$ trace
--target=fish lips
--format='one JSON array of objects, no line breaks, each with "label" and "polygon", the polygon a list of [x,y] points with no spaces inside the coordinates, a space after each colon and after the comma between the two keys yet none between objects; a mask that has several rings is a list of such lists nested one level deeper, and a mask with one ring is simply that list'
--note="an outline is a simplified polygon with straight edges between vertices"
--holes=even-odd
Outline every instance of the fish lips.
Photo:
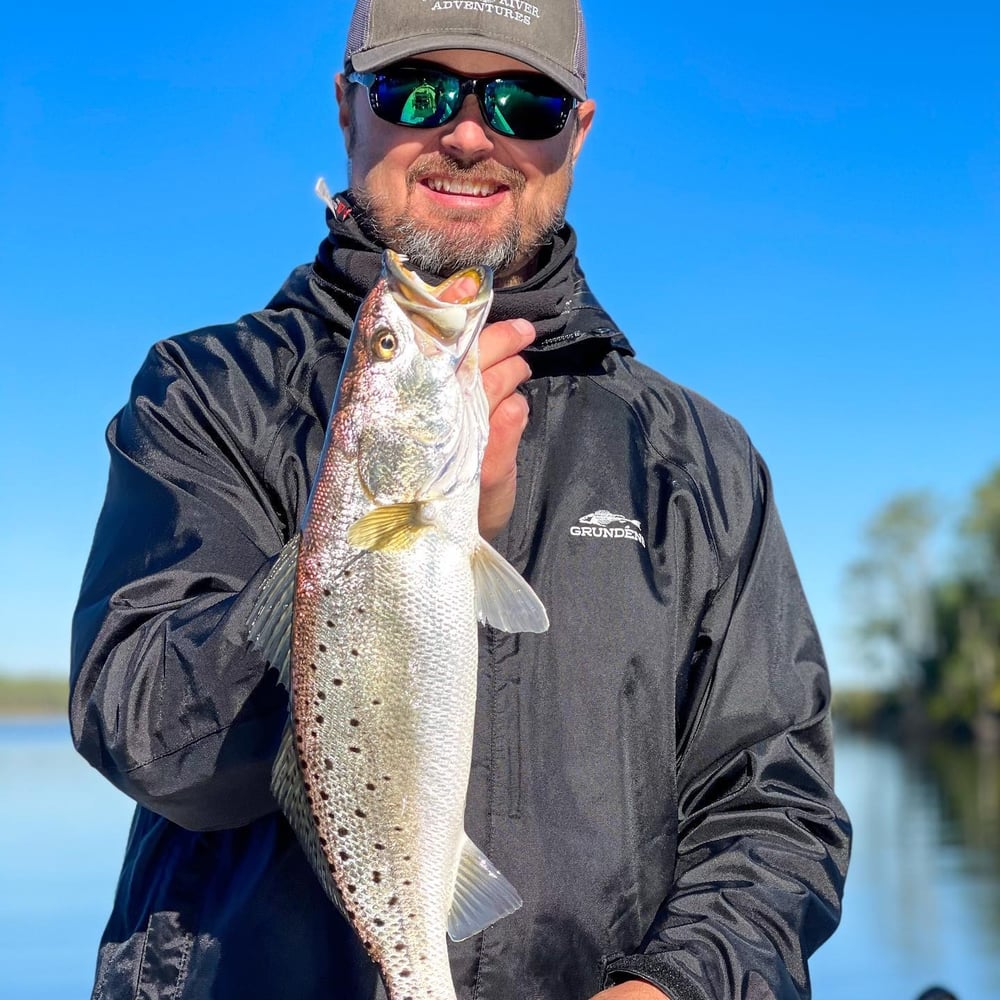
[{"label": "fish lips", "polygon": [[[422,353],[428,356],[443,353],[449,356],[455,368],[459,368],[471,350],[485,322],[493,298],[493,271],[487,267],[474,267],[458,272],[437,285],[430,285],[404,266],[405,257],[388,249],[382,258],[382,276],[391,295],[418,332],[417,343]],[[461,279],[472,279],[476,284],[476,293],[454,302],[442,301],[442,296]]]}]

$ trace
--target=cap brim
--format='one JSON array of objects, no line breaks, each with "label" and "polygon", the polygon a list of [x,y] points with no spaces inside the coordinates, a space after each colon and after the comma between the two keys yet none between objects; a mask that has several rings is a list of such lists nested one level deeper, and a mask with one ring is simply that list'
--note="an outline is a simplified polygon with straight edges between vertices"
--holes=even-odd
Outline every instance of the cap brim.
[{"label": "cap brim", "polygon": [[579,100],[586,100],[586,86],[581,78],[537,53],[513,43],[471,34],[441,33],[415,36],[378,45],[354,53],[350,58],[351,64],[355,70],[365,72],[379,69],[408,57],[443,49],[470,49],[495,53],[517,59],[558,83]]}]

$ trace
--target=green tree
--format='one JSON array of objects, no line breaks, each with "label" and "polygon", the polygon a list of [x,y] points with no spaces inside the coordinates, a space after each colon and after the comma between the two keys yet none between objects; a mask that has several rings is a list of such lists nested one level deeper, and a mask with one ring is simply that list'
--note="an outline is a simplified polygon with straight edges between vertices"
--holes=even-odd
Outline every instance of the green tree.
[{"label": "green tree", "polygon": [[866,554],[848,567],[847,590],[853,624],[853,633],[860,656],[886,679],[912,692],[921,691],[927,661],[933,657],[935,640],[930,603],[931,581],[930,542],[939,519],[936,502],[929,492],[912,492],[892,499],[874,516],[865,529]]},{"label": "green tree", "polygon": [[854,636],[862,657],[881,671],[909,721],[928,720],[939,727],[970,732],[983,747],[1000,748],[1000,466],[974,490],[969,507],[959,526],[960,558],[951,574],[933,574],[930,546],[938,522],[937,505],[927,492],[903,494],[887,503],[868,524],[865,531],[866,554],[849,567],[847,580]]},{"label": "green tree", "polygon": [[960,525],[962,559],[959,572],[952,586],[951,619],[940,643],[941,698],[945,703],[968,721],[979,743],[1000,748],[1000,469],[999,465],[974,491],[969,509]]}]

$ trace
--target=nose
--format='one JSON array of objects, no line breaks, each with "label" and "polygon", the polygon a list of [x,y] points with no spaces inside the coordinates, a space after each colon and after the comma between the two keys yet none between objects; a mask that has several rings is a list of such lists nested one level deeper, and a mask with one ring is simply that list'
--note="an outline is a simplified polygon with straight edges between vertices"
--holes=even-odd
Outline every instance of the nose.
[{"label": "nose", "polygon": [[457,116],[446,125],[440,139],[442,147],[453,159],[465,163],[475,163],[488,157],[492,154],[494,147],[492,133],[483,120],[477,98],[470,93],[465,99]]}]

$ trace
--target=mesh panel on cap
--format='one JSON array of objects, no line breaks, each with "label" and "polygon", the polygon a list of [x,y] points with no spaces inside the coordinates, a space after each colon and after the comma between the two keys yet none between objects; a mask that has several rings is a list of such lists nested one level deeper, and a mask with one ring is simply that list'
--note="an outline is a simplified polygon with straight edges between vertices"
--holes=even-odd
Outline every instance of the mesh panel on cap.
[{"label": "mesh panel on cap", "polygon": [[349,28],[347,42],[347,52],[348,56],[367,46],[369,37],[370,21],[370,15],[372,0],[358,0]]},{"label": "mesh panel on cap", "polygon": [[576,72],[582,79],[586,79],[588,52],[585,24],[583,16],[582,5],[577,4],[577,30],[574,57],[574,68]]}]

